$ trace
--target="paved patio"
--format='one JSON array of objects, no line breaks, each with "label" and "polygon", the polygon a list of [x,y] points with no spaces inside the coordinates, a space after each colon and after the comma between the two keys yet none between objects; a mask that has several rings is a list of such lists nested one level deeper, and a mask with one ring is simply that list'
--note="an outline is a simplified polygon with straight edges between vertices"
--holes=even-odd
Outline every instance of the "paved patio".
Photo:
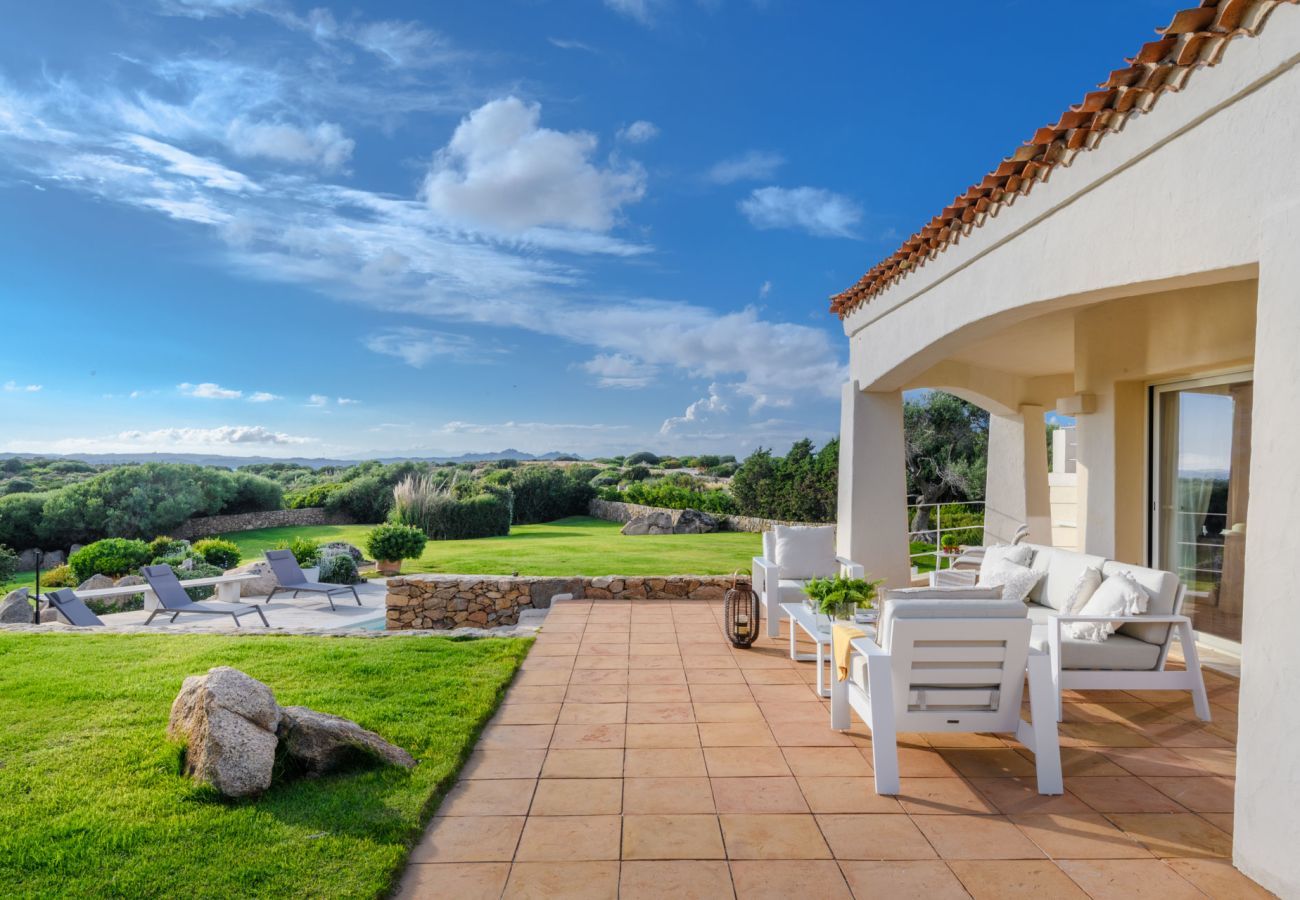
[{"label": "paved patio", "polygon": [[830,730],[828,705],[812,691],[813,664],[789,661],[785,636],[734,652],[721,633],[721,604],[656,601],[571,601],[556,604],[522,670],[413,856],[399,894],[404,897],[909,897],[1271,897],[1231,867],[1237,683],[1228,675],[1206,671],[1215,722],[1200,724],[1184,694],[1111,691],[1069,694],[1061,732],[1067,793],[1057,798],[1037,795],[1029,754],[1013,740],[989,735],[905,735],[901,753],[902,795],[880,797],[873,791],[869,732],[859,723],[846,735]]},{"label": "paved patio", "polygon": [[[323,595],[300,594],[297,599],[281,593],[267,605],[265,595],[243,597],[240,602],[261,607],[271,628],[324,629],[381,628],[386,609],[386,587],[383,581],[367,582],[356,585],[360,606],[350,594],[334,596],[334,610]],[[150,629],[169,630],[231,632],[236,630],[235,622],[228,616],[181,615],[174,624],[169,621],[170,615],[159,614],[149,625]],[[149,617],[148,610],[135,610],[126,612],[107,614],[101,617],[107,626],[142,626]],[[254,616],[242,617],[239,630],[263,629],[261,620]]]}]

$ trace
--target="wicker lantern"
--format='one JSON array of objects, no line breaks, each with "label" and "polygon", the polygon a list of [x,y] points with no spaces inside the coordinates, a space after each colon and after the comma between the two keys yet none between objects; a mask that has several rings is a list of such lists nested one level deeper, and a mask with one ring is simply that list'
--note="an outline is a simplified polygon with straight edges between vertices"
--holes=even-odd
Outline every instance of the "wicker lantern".
[{"label": "wicker lantern", "polygon": [[733,646],[740,648],[749,648],[754,642],[759,632],[760,607],[758,597],[747,583],[741,583],[738,577],[733,580],[733,585],[726,593],[724,599],[724,616],[726,633]]}]

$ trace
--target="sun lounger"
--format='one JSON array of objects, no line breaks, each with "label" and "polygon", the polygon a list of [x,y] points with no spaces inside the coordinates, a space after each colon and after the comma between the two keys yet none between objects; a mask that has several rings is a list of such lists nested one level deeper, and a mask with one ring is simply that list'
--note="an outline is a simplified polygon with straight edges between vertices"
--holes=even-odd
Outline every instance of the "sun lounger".
[{"label": "sun lounger", "polygon": [[332,599],[335,594],[352,594],[358,606],[362,604],[354,586],[322,583],[308,581],[292,552],[288,550],[266,550],[265,555],[272,568],[278,584],[267,597],[267,604],[277,592],[292,592],[292,597],[297,597],[298,592],[324,594],[329,602],[332,610],[336,608]]},{"label": "sun lounger", "polygon": [[261,618],[264,626],[270,626],[259,607],[239,603],[205,602],[196,602],[191,599],[170,567],[163,565],[144,566],[141,571],[159,602],[159,607],[152,612],[144,624],[149,625],[156,615],[171,613],[171,623],[182,613],[213,615],[231,615],[239,628],[239,616],[255,613]]}]

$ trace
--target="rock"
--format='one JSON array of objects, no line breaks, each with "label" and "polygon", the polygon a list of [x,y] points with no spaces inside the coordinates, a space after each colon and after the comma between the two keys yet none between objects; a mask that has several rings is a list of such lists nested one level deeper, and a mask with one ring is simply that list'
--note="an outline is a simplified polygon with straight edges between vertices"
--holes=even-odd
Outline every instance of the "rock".
[{"label": "rock", "polygon": [[32,607],[28,598],[28,589],[24,587],[9,592],[0,603],[0,624],[31,624],[33,620]]},{"label": "rock", "polygon": [[211,668],[206,675],[187,677],[172,707],[167,731],[169,738],[185,742],[185,772],[198,781],[210,784],[226,797],[256,796],[269,788],[275,763],[277,736],[281,713],[270,688],[240,671],[226,666]]},{"label": "rock", "polygon": [[259,560],[238,566],[227,571],[225,575],[256,574],[258,578],[245,581],[240,583],[240,597],[256,596],[265,597],[278,585],[269,563],[264,560]]},{"label": "rock", "polygon": [[68,552],[69,556],[73,555],[85,546],[81,544],[73,544],[70,548]]},{"label": "rock", "polygon": [[[143,599],[143,593],[129,595],[113,596],[101,598],[101,602],[114,607],[121,607],[129,605],[138,598]],[[119,587],[128,586],[147,585],[146,579],[138,575],[127,575],[117,580],[114,586]]]},{"label": "rock", "polygon": [[45,551],[42,563],[43,568],[52,568],[66,563],[67,559],[66,555],[60,550]]},{"label": "rock", "polygon": [[105,589],[114,587],[114,581],[111,577],[100,574],[95,574],[79,585],[76,590],[81,591]]},{"label": "rock", "polygon": [[34,548],[25,550],[18,554],[18,571],[31,571],[37,567],[37,556],[41,554],[40,564],[43,569],[49,569],[66,562],[66,555],[60,550],[43,551]]},{"label": "rock", "polygon": [[700,534],[717,532],[719,524],[718,520],[710,514],[694,509],[686,509],[681,511],[673,528],[673,534]]},{"label": "rock", "polygon": [[664,512],[653,512],[634,517],[620,530],[623,535],[673,534],[673,528],[672,514]]},{"label": "rock", "polygon": [[278,733],[282,751],[308,774],[321,775],[347,767],[357,762],[377,759],[388,764],[412,769],[417,761],[406,751],[384,740],[378,735],[342,717],[294,706],[282,708]]}]

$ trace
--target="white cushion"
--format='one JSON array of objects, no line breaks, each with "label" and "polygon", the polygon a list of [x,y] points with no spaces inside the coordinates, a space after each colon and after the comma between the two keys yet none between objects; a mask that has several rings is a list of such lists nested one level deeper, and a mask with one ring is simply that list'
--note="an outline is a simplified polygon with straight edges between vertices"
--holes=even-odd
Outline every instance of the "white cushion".
[{"label": "white cushion", "polygon": [[804,579],[818,577],[830,577],[838,574],[839,566],[835,559],[835,526],[788,526],[778,525],[774,527],[775,539],[775,562],[780,566],[782,579]]},{"label": "white cushion", "polygon": [[802,603],[808,598],[804,589],[806,582],[802,580],[781,578],[778,583],[779,587],[779,603]]},{"label": "white cushion", "polygon": [[1004,559],[987,573],[981,572],[981,586],[1001,586],[1003,591],[1003,599],[1012,600],[1023,603],[1042,577],[1042,572]]},{"label": "white cushion", "polygon": [[[1101,569],[1104,577],[1119,572],[1127,572],[1146,592],[1150,601],[1145,612],[1150,615],[1173,615],[1179,587],[1179,579],[1169,572],[1114,562],[1106,562]],[[1151,624],[1126,623],[1118,630],[1124,634],[1150,643],[1163,645],[1168,637],[1170,625],[1157,623]]]},{"label": "white cushion", "polygon": [[892,639],[893,623],[898,619],[1020,618],[1026,617],[1025,605],[1021,602],[1002,599],[962,596],[963,592],[953,592],[957,597],[928,597],[908,598],[904,591],[891,591],[878,623],[878,635],[883,638],[882,648],[888,650]]},{"label": "white cushion", "polygon": [[[1060,643],[1062,668],[1068,670],[1082,669],[1144,671],[1155,669],[1159,661],[1160,647],[1117,633],[1101,643],[1075,638],[1063,629]],[[1031,636],[1031,647],[1048,652],[1047,628],[1050,620],[1059,614],[1054,610],[1031,603],[1028,607],[1029,618],[1036,624]]]},{"label": "white cushion", "polygon": [[775,562],[776,552],[775,534],[770,530],[762,533],[762,539],[763,557],[771,562]]},{"label": "white cushion", "polygon": [[1081,572],[1065,602],[1062,612],[1067,615],[1082,609],[1103,581],[1103,576],[1100,568],[1089,566]]},{"label": "white cushion", "polygon": [[1106,561],[1103,557],[1030,544],[1035,551],[1031,567],[1043,571],[1045,575],[1030,595],[1030,600],[1060,611],[1064,610],[1069,597],[1080,574],[1088,567],[1102,568],[1103,576],[1108,574],[1104,568]]},{"label": "white cushion", "polygon": [[[1146,611],[1149,603],[1149,596],[1129,572],[1117,572],[1107,577],[1084,605],[1075,615],[1123,616],[1140,615]],[[1117,630],[1118,624],[1111,622],[1080,622],[1066,624],[1064,631],[1077,639],[1098,642],[1104,641]]]},{"label": "white cushion", "polygon": [[1023,566],[1028,566],[1033,558],[1034,552],[1030,545],[995,545],[984,548],[984,553],[980,563],[979,581],[983,583],[991,572],[998,568],[1002,562],[1007,561]]}]

